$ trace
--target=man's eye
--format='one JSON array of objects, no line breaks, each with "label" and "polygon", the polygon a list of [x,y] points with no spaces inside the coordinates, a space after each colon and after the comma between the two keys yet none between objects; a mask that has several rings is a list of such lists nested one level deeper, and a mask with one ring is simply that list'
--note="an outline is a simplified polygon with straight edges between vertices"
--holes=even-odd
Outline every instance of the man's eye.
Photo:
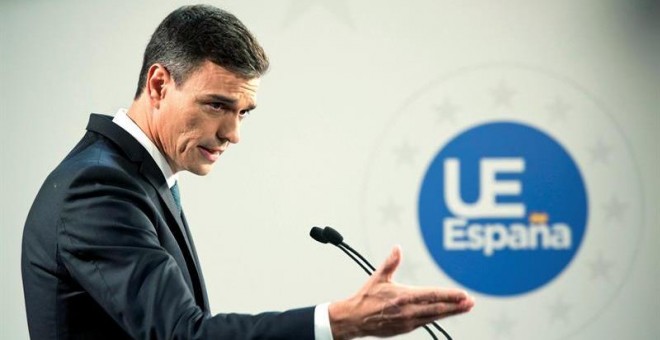
[{"label": "man's eye", "polygon": [[220,110],[224,109],[224,105],[221,103],[213,102],[208,104],[209,107],[214,110]]},{"label": "man's eye", "polygon": [[243,111],[242,111],[238,114],[242,117],[245,117],[249,115],[251,111],[249,110],[245,110]]}]

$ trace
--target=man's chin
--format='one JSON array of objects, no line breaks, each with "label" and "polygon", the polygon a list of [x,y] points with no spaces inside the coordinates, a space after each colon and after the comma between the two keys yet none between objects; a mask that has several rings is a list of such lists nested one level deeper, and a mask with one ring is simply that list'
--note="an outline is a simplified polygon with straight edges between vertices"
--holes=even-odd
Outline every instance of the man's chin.
[{"label": "man's chin", "polygon": [[188,172],[190,172],[196,175],[201,176],[205,176],[210,173],[214,165],[210,164],[206,164],[204,165],[203,165],[188,169]]}]

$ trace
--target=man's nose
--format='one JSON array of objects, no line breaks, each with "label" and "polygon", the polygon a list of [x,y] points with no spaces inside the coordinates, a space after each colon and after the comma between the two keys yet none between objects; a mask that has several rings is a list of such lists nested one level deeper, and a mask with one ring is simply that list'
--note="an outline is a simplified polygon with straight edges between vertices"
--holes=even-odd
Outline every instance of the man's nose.
[{"label": "man's nose", "polygon": [[219,128],[217,135],[218,139],[222,140],[226,140],[233,144],[239,143],[240,139],[240,126],[241,120],[239,115],[227,115],[226,119],[224,119]]}]

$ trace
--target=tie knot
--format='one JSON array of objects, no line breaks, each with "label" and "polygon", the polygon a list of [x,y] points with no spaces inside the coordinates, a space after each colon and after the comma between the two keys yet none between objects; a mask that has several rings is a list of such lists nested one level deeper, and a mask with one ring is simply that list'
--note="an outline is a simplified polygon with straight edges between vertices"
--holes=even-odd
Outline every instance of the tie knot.
[{"label": "tie knot", "polygon": [[182,209],[180,197],[179,187],[178,186],[178,182],[175,182],[175,183],[170,189],[171,192],[178,209],[179,209],[180,212]]}]

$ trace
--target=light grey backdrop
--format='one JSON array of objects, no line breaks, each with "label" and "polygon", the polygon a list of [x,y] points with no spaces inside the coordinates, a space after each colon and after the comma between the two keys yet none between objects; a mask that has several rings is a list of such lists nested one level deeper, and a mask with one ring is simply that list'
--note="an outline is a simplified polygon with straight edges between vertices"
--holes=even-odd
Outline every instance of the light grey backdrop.
[{"label": "light grey backdrop", "polygon": [[[623,176],[617,179],[624,183],[642,183],[642,191],[628,202],[628,211],[643,211],[642,224],[610,230],[617,235],[637,230],[636,255],[617,263],[617,247],[604,249],[613,266],[626,275],[605,298],[609,302],[592,306],[576,297],[562,301],[567,313],[559,318],[554,309],[538,314],[508,312],[506,319],[494,311],[507,302],[476,294],[478,305],[471,315],[445,323],[456,339],[557,339],[571,336],[576,339],[651,339],[660,334],[658,284],[660,276],[659,193],[660,67],[658,9],[656,1],[448,1],[286,0],[240,1],[209,1],[234,13],[257,35],[272,59],[272,69],[262,82],[258,109],[244,124],[242,142],[225,154],[213,173],[205,178],[183,175],[182,197],[201,258],[214,311],[254,312],[313,304],[349,296],[361,285],[365,277],[338,251],[313,243],[306,234],[314,224],[339,226],[355,248],[364,249],[378,263],[392,244],[374,245],[363,223],[378,212],[365,202],[373,155],[400,139],[395,125],[416,113],[407,107],[411,98],[444,77],[466,70],[494,67],[533,70],[569,79],[600,103],[618,134],[613,149],[625,142],[626,160],[634,159],[635,178]],[[22,225],[30,205],[44,178],[81,136],[90,112],[111,113],[130,104],[144,48],[153,29],[165,15],[186,1],[9,1],[0,4],[0,119],[1,247],[2,262],[0,339],[28,338],[20,275],[20,244]],[[524,324],[549,318],[532,338]],[[422,279],[416,284],[457,284],[450,280],[430,281]],[[458,118],[469,118],[470,112],[457,112]],[[404,338],[424,338],[418,331]]]}]

